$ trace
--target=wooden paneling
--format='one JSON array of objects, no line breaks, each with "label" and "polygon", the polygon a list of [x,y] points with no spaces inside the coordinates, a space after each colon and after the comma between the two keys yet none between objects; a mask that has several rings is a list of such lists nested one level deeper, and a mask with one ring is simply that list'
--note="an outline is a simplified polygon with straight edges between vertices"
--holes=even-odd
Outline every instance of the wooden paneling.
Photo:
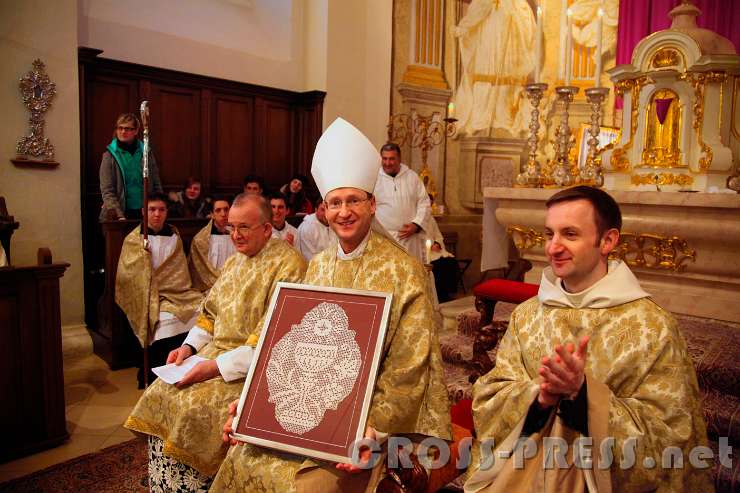
[{"label": "wooden paneling", "polygon": [[237,192],[245,175],[255,172],[254,161],[254,142],[244,135],[254,135],[254,99],[220,94],[213,96],[212,104],[213,118],[213,152],[210,170],[212,187],[219,189]]},{"label": "wooden paneling", "polygon": [[256,172],[264,178],[266,182],[276,187],[287,182],[293,172],[297,171],[298,163],[293,161],[293,113],[288,105],[270,101],[260,101],[257,106],[257,120],[264,130],[264,137],[257,145],[257,155]]},{"label": "wooden paneling", "polygon": [[159,167],[160,178],[165,189],[180,189],[190,175],[202,179],[202,168],[208,168],[207,163],[201,163],[201,120],[200,89],[158,84],[152,84],[150,100],[151,123],[150,130],[150,139]]},{"label": "wooden paneling", "polygon": [[[244,176],[251,173],[262,174],[269,189],[284,185],[294,172],[308,174],[311,156],[322,130],[323,92],[315,91],[301,93],[241,83],[192,74],[100,58],[101,50],[79,48],[82,211],[86,325],[93,330],[96,341],[111,341],[109,322],[99,320],[98,302],[106,284],[105,242],[98,219],[101,202],[99,187],[99,168],[102,153],[110,142],[116,117],[123,112],[138,112],[141,100],[150,100],[151,145],[160,169],[160,175],[165,191],[179,190],[188,176],[199,177],[208,194],[236,193],[241,191]],[[96,352],[113,351],[111,347],[104,349],[96,342]]]}]

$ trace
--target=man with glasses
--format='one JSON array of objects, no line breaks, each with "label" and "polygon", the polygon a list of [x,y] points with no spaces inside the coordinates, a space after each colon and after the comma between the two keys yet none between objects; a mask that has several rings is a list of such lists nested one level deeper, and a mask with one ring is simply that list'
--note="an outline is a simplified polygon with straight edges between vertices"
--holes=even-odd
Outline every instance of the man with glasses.
[{"label": "man with glasses", "polygon": [[230,233],[236,252],[225,263],[217,280],[206,298],[196,324],[190,331],[182,346],[170,352],[167,362],[178,365],[195,353],[207,359],[198,363],[174,386],[158,381],[148,388],[125,423],[126,428],[149,435],[150,487],[153,491],[169,491],[171,487],[166,478],[175,478],[186,490],[206,491],[228,448],[221,440],[219,433],[227,415],[227,404],[239,396],[252,359],[273,290],[278,281],[301,282],[307,266],[301,255],[284,241],[272,239],[271,210],[262,196],[240,194],[229,209],[226,230]]},{"label": "man with glasses", "polygon": [[213,198],[213,209],[210,215],[212,220],[193,237],[188,260],[193,287],[203,292],[207,292],[215,283],[226,260],[236,251],[227,229],[228,215],[230,207],[229,200],[223,197]]},{"label": "man with glasses", "polygon": [[[132,113],[124,113],[119,116],[114,127],[113,138],[103,154],[99,173],[100,187],[103,203],[99,220],[116,219],[141,219],[143,203],[143,174],[142,169],[143,143],[136,138],[140,127],[138,118]],[[156,162],[150,150],[149,155],[149,188],[148,193],[163,193]]]},{"label": "man with glasses", "polygon": [[[304,284],[389,292],[393,294],[383,353],[369,410],[365,437],[379,440],[387,434],[451,438],[449,407],[435,325],[432,321],[432,306],[429,296],[428,279],[421,264],[405,252],[375,220],[375,199],[372,194],[381,163],[376,150],[363,134],[345,120],[337,119],[323,134],[316,147],[312,165],[312,174],[325,201],[327,221],[339,240],[336,247],[326,249],[311,260]],[[363,469],[347,464],[320,463],[308,458],[279,453],[266,448],[245,444],[231,448],[214,481],[211,491],[252,491],[275,492],[314,491],[367,491],[381,481],[391,482],[382,486],[392,488],[393,481],[390,476],[383,477],[384,463],[379,463],[375,469]],[[227,421],[225,439],[231,430],[231,423]],[[236,402],[232,402],[230,413],[235,413]]]}]

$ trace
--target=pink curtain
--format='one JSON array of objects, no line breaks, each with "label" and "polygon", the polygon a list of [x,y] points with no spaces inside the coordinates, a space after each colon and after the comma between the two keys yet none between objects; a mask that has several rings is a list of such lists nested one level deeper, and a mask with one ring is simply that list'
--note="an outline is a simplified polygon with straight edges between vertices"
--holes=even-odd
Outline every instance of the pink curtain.
[{"label": "pink curtain", "polygon": [[[671,21],[668,16],[668,12],[674,7],[679,4],[681,0],[620,0],[616,61],[617,65],[630,63],[633,50],[640,40],[652,33],[670,27]],[[734,26],[740,26],[740,1],[732,0],[694,0],[694,4],[703,12],[697,19],[697,24],[701,27],[714,31],[731,40],[735,46],[736,50],[740,47],[740,28],[733,29]],[[616,103],[617,108],[622,108],[622,102],[620,98]]]}]

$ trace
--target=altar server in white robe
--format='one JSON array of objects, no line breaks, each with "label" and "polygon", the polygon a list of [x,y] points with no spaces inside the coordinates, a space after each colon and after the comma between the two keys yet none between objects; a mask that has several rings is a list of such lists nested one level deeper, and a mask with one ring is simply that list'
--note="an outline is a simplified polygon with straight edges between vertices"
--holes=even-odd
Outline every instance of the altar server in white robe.
[{"label": "altar server in white robe", "polygon": [[401,162],[401,151],[396,143],[388,143],[381,147],[382,168],[379,172],[379,177],[375,185],[374,194],[377,206],[376,216],[380,223],[408,253],[425,263],[425,233],[429,228],[429,221],[431,217],[431,204],[424,185],[418,175],[406,165]]},{"label": "altar server in white robe", "polygon": [[308,262],[316,255],[334,243],[335,238],[328,224],[326,217],[326,208],[323,199],[319,198],[316,202],[316,212],[305,217],[298,228],[298,239],[297,244],[300,252]]},{"label": "altar server in white robe", "polygon": [[297,229],[286,221],[287,211],[287,203],[284,195],[276,191],[268,197],[272,212],[272,238],[284,240],[297,249],[297,245],[296,238],[298,234]]}]

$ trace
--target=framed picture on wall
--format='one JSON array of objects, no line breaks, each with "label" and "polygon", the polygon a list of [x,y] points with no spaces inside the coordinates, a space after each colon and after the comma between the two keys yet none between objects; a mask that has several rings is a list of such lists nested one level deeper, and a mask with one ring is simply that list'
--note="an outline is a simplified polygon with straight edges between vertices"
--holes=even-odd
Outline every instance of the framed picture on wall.
[{"label": "framed picture on wall", "polygon": [[296,454],[337,462],[351,463],[354,443],[363,438],[367,417],[384,342],[392,296],[388,293],[313,286],[280,282],[275,289],[251,367],[247,375],[237,410],[233,436],[237,440]]},{"label": "framed picture on wall", "polygon": [[[577,136],[578,162],[578,167],[582,169],[585,165],[588,157],[588,141],[590,138],[589,128],[590,130],[590,124],[581,122]],[[619,136],[620,129],[614,127],[600,126],[597,149],[601,149],[616,140]]]}]

